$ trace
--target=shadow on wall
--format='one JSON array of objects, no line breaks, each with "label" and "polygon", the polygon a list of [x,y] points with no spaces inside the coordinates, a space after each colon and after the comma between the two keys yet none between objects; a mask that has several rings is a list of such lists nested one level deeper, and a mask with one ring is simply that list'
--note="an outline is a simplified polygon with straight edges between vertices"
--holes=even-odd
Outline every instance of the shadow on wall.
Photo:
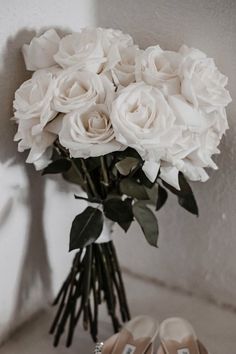
[{"label": "shadow on wall", "polygon": [[[26,238],[25,249],[23,261],[19,272],[19,264],[14,264],[14,255],[9,254],[9,260],[12,259],[11,265],[19,275],[18,292],[15,296],[15,309],[12,316],[13,323],[20,322],[30,297],[31,291],[36,285],[40,284],[41,289],[46,299],[51,298],[51,289],[50,268],[44,229],[43,222],[44,197],[45,181],[41,178],[40,174],[35,172],[33,167],[28,165],[26,166],[24,162],[26,155],[17,153],[17,146],[13,139],[16,129],[15,124],[9,119],[12,115],[12,104],[15,91],[23,81],[30,77],[30,73],[26,72],[21,52],[21,46],[25,43],[29,42],[36,32],[23,29],[13,37],[9,38],[3,51],[2,58],[2,64],[0,74],[0,96],[1,108],[0,131],[0,188],[2,196],[0,206],[0,231],[9,222],[13,208],[23,208],[24,204],[28,207],[29,215],[28,228],[24,231]],[[16,224],[14,230],[14,235],[8,235],[11,239],[13,251],[14,249],[14,239],[18,237],[19,228]],[[5,250],[6,253],[11,252],[10,248]]]}]

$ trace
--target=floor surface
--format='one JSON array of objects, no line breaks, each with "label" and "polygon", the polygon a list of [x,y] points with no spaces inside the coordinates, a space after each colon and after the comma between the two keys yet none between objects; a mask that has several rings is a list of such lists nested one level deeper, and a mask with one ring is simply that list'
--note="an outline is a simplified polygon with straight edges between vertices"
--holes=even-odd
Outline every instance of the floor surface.
[{"label": "floor surface", "polygon": [[[220,308],[201,299],[194,298],[163,287],[140,280],[126,274],[125,279],[132,315],[147,314],[157,317],[160,321],[170,316],[180,316],[190,320],[195,328],[198,335],[201,340],[212,354],[236,354],[236,314],[228,310]],[[79,329],[74,341],[72,345],[69,349],[65,347],[63,341],[56,349],[52,345],[52,338],[48,333],[48,329],[52,320],[54,310],[48,308],[48,311],[40,314],[17,331],[5,345],[0,350],[0,354],[78,354],[93,354],[93,344],[88,334]],[[100,335],[101,340],[107,337],[111,334],[111,328],[104,307],[101,312]]]}]

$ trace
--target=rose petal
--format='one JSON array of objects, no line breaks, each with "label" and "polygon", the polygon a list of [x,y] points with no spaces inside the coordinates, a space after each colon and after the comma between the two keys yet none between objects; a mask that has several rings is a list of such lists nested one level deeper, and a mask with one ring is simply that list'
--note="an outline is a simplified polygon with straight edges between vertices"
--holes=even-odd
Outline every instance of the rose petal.
[{"label": "rose petal", "polygon": [[176,167],[172,166],[168,167],[161,167],[160,172],[160,178],[162,179],[169,184],[178,190],[180,190],[179,182],[178,177],[179,171]]},{"label": "rose petal", "polygon": [[53,57],[56,53],[58,49],[60,38],[57,33],[54,29],[50,29],[38,37],[34,37],[31,41],[29,45],[25,44],[22,48],[22,52],[23,54],[26,67],[27,70],[35,71],[39,69],[50,67],[56,63]]},{"label": "rose petal", "polygon": [[157,177],[160,167],[160,163],[159,163],[152,161],[145,161],[142,167],[142,169],[148,179],[153,183]]}]

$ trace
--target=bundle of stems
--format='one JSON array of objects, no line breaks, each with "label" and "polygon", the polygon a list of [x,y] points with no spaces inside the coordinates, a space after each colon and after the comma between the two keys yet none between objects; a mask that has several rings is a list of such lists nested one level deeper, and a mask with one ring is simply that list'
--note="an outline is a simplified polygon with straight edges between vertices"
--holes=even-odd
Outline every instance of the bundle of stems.
[{"label": "bundle of stems", "polygon": [[105,300],[108,313],[112,321],[114,332],[118,331],[120,327],[119,313],[123,322],[127,321],[131,318],[129,311],[120,269],[114,246],[112,241],[99,244],[94,243],[79,251],[75,256],[72,267],[53,304],[58,305],[58,309],[50,330],[50,333],[55,335],[54,340],[54,346],[58,345],[61,337],[65,330],[66,326],[68,327],[66,343],[67,348],[71,345],[76,325],[81,317],[83,320],[83,326],[85,330],[89,330],[93,340],[96,342],[98,333],[98,321],[99,305]]},{"label": "bundle of stems", "polygon": [[[130,320],[130,315],[120,268],[113,242],[111,241],[104,243],[93,243],[84,248],[80,249],[75,255],[71,269],[58,294],[53,304],[58,306],[57,312],[49,333],[54,334],[54,345],[57,346],[63,333],[67,330],[66,346],[70,346],[72,342],[75,329],[81,317],[83,320],[83,326],[85,330],[89,330],[93,340],[97,342],[99,306],[102,302],[106,303],[108,313],[112,321],[114,332],[118,331],[120,327],[120,319],[124,322]],[[104,158],[101,157],[101,170],[100,194],[98,192],[93,179],[87,168],[85,160],[80,159],[80,169],[73,159],[71,159],[72,165],[82,184],[84,191],[92,198],[102,199],[106,197],[109,184],[109,178]],[[68,152],[56,141],[55,146],[57,151],[61,156],[69,159]]]}]

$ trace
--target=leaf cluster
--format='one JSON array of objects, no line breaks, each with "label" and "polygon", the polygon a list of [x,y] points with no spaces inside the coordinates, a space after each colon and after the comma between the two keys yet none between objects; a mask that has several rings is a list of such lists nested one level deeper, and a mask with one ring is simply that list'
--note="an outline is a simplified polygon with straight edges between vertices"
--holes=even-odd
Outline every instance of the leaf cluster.
[{"label": "leaf cluster", "polygon": [[[82,213],[76,216],[72,224],[70,235],[70,250],[86,247],[96,241],[103,229],[104,217],[116,222],[126,233],[134,220],[136,220],[140,226],[148,243],[153,246],[157,247],[159,231],[157,218],[153,210],[158,211],[163,207],[168,198],[168,192],[173,193],[177,198],[179,205],[189,212],[198,216],[198,207],[194,195],[190,186],[182,173],[179,174],[179,180],[180,190],[176,189],[162,180],[158,174],[153,184],[149,181],[142,170],[142,166],[144,162],[137,152],[130,148],[120,152],[116,152],[100,157],[92,157],[87,159],[77,158],[71,158],[58,142],[55,145],[55,149],[52,162],[44,169],[43,174],[56,174],[61,173],[65,179],[69,182],[77,184],[87,193],[87,198],[76,196],[74,197],[78,199],[86,199],[90,204]],[[126,172],[125,175],[120,173],[121,168]],[[91,207],[91,202],[95,204]]]}]

